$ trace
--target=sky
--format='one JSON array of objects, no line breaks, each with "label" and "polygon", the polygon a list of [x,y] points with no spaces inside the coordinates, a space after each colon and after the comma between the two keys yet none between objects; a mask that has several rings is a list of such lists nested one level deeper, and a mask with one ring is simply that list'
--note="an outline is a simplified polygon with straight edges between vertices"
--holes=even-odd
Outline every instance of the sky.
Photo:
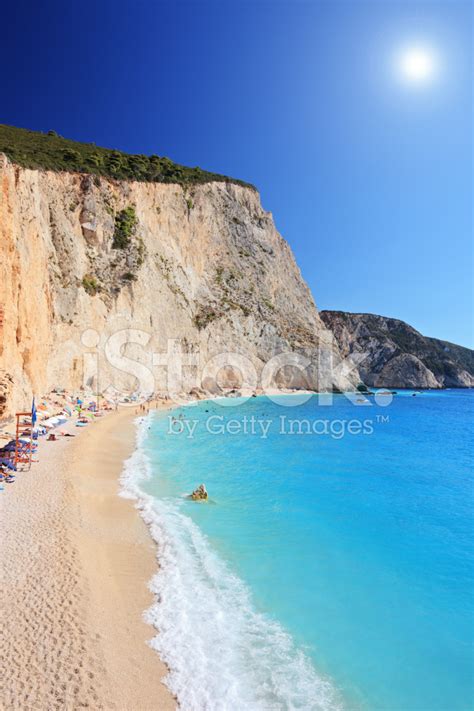
[{"label": "sky", "polygon": [[[131,152],[166,155],[176,161],[244,179],[259,187],[264,208],[272,212],[278,228],[290,245],[319,308],[373,313],[403,319],[425,334],[474,348],[472,275],[473,209],[472,3],[457,1],[333,0],[293,1],[239,0],[214,2],[87,0],[79,2],[18,0],[3,7],[0,52],[3,67],[0,122],[43,131],[53,129],[65,137]],[[428,78],[418,78],[416,57],[405,74],[403,68],[420,49],[431,66]]]}]

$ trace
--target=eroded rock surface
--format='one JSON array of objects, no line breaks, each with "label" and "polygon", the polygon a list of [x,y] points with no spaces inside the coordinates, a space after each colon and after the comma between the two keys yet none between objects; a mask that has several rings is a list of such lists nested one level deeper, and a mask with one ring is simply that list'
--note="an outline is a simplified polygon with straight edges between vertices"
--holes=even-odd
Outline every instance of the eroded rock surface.
[{"label": "eroded rock surface", "polygon": [[417,388],[474,387],[474,351],[448,342],[424,336],[403,321],[370,314],[355,314],[337,311],[322,311],[320,315],[323,321],[332,332],[344,357],[354,353],[366,353],[367,357],[359,366],[361,380],[370,387]]},{"label": "eroded rock surface", "polygon": [[[75,389],[84,384],[96,387],[93,358],[97,350],[101,353],[99,390],[131,388],[137,383],[126,358],[141,362],[153,375],[155,390],[166,390],[166,369],[152,363],[153,354],[167,352],[169,339],[180,339],[185,352],[198,356],[198,366],[184,368],[183,392],[204,385],[196,380],[196,372],[210,357],[230,351],[246,355],[260,376],[263,365],[275,354],[290,350],[313,357],[325,328],[287,243],[276,230],[271,214],[262,208],[258,194],[251,188],[225,182],[206,183],[185,189],[176,184],[126,182],[75,173],[60,173],[20,168],[0,154],[0,303],[4,308],[0,339],[1,367],[13,377],[14,385],[4,409],[10,413],[28,403],[33,392],[40,394],[57,387]],[[274,375],[276,386],[327,390],[327,382],[321,385],[315,362],[304,371],[290,365]],[[103,356],[110,335],[116,334],[121,357],[113,365]],[[220,374],[220,386],[239,386],[235,373],[230,368]],[[340,389],[353,386],[357,378],[336,373],[334,385]],[[98,335],[84,341],[81,336],[89,328]],[[338,364],[338,346],[329,346]],[[219,391],[211,379],[206,390]]]}]

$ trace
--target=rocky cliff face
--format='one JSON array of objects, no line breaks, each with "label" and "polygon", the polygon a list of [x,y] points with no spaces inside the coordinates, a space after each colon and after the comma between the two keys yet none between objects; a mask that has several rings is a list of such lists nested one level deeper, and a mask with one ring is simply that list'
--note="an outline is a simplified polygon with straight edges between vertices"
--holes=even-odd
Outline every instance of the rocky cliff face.
[{"label": "rocky cliff face", "polygon": [[423,336],[409,325],[398,320],[370,314],[355,314],[337,311],[322,311],[319,316],[333,333],[344,357],[354,353],[367,353],[367,357],[359,366],[361,380],[369,387],[420,388],[474,387],[474,351],[443,341]]},{"label": "rocky cliff face", "polygon": [[[32,392],[41,394],[55,387],[75,389],[84,384],[97,388],[94,366],[95,353],[100,353],[99,390],[112,386],[129,389],[139,386],[124,357],[139,362],[154,374],[155,390],[165,389],[166,370],[151,359],[153,354],[166,352],[169,339],[181,339],[183,350],[197,354],[200,366],[212,356],[228,350],[246,355],[259,372],[269,357],[288,349],[310,356],[319,346],[324,326],[289,248],[275,228],[271,214],[262,210],[258,194],[250,188],[225,182],[212,182],[185,188],[175,184],[127,182],[84,174],[22,169],[0,154],[1,199],[0,204],[0,415],[27,405]],[[319,388],[318,375],[313,364],[303,372],[289,365],[276,374],[274,381],[278,386]],[[103,357],[104,346],[113,333],[119,334],[121,360],[112,364]],[[184,369],[183,391],[195,386],[198,367]],[[227,367],[220,375],[220,385],[236,384],[236,373]],[[354,381],[342,375],[335,377],[335,387],[348,388]],[[212,391],[216,382],[198,383]],[[336,361],[339,357],[337,346],[333,350]]]}]

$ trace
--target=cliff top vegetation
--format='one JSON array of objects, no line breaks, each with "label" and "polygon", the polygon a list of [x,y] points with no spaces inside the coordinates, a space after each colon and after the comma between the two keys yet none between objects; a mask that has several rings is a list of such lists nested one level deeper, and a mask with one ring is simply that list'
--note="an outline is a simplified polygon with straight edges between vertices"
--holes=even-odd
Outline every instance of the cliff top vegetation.
[{"label": "cliff top vegetation", "polygon": [[4,152],[12,162],[25,168],[87,173],[120,180],[149,182],[174,183],[184,186],[213,182],[228,182],[255,189],[254,186],[237,179],[203,170],[198,167],[190,168],[176,163],[166,157],[128,154],[120,151],[99,147],[92,143],[81,143],[61,137],[53,130],[44,133],[0,124],[0,153]]}]

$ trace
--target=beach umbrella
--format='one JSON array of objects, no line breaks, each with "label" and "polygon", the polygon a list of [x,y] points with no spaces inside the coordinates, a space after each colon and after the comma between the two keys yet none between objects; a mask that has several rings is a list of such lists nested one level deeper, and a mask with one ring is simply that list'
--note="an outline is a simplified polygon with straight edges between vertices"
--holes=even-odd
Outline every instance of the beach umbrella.
[{"label": "beach umbrella", "polygon": [[11,470],[16,471],[16,467],[12,462],[7,459],[3,458],[0,458],[0,464],[5,467]]}]

